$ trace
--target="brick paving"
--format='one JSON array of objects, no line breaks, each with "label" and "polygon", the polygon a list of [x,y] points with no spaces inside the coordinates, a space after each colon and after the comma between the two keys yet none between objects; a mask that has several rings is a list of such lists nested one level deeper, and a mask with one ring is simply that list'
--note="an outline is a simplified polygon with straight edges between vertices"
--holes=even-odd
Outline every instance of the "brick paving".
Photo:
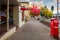
[{"label": "brick paving", "polygon": [[56,40],[58,39],[54,39],[54,38],[50,36],[49,31],[49,27],[48,27],[45,25],[36,20],[30,20],[30,21],[25,23],[20,29],[19,28],[17,32],[16,32],[6,40]]}]

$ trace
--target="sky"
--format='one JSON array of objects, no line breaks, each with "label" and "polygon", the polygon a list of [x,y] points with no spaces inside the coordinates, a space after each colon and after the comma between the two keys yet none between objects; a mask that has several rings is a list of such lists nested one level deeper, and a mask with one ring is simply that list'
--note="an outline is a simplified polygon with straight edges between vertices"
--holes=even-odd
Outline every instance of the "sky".
[{"label": "sky", "polygon": [[[57,0],[23,0],[25,1],[21,0],[17,0],[21,2],[26,2],[27,1],[31,4],[35,4],[36,2],[40,3],[37,5],[43,6],[47,5],[48,8],[51,8],[52,4],[56,10],[57,6]],[[60,8],[60,0],[58,0],[59,4],[58,7],[59,5],[59,10]]]},{"label": "sky", "polygon": [[34,3],[35,2],[39,2],[40,4],[40,6],[45,6],[45,5],[50,9],[52,5],[55,7],[56,10],[57,6],[56,8],[57,4],[56,5],[57,1],[55,0],[30,0],[28,1]]}]

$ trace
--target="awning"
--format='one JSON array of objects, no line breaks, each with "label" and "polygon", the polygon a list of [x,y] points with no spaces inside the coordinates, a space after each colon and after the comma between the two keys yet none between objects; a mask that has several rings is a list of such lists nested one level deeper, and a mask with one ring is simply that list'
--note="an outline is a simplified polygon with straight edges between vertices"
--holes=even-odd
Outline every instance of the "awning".
[{"label": "awning", "polygon": [[[18,5],[20,3],[16,0],[9,0],[9,4],[12,5]],[[4,5],[8,4],[7,3],[7,0],[1,0],[1,4]]]}]

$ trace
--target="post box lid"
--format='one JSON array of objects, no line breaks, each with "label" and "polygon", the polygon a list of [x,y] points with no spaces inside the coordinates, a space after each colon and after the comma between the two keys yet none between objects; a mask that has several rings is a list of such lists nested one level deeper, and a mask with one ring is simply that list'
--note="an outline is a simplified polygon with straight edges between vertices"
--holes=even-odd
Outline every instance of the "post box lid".
[{"label": "post box lid", "polygon": [[56,18],[51,18],[51,21],[54,21],[55,19]]}]

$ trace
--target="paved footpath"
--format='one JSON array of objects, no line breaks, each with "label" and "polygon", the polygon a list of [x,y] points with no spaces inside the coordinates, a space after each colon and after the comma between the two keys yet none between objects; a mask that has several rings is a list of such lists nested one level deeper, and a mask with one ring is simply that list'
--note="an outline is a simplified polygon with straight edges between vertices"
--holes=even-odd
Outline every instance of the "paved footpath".
[{"label": "paved footpath", "polygon": [[19,29],[18,30],[17,32],[16,32],[11,36],[6,40],[57,40],[55,39],[54,38],[50,36],[49,31],[49,27],[43,24],[36,20],[30,20],[30,21],[26,23]]}]

